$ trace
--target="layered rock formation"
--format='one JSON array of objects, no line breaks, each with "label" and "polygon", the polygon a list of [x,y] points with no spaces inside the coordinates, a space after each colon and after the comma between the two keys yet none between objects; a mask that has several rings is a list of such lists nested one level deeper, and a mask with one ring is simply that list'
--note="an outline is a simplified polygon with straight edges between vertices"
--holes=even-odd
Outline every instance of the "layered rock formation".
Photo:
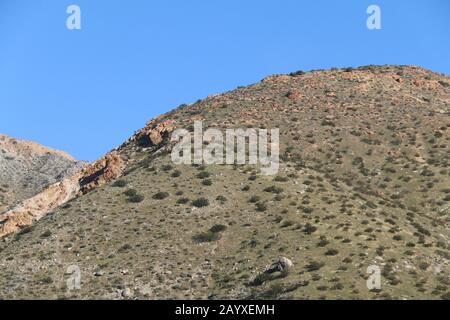
[{"label": "layered rock formation", "polygon": [[48,148],[33,142],[18,140],[4,135],[0,135],[0,213],[23,200],[31,197],[42,191],[46,187],[71,175],[78,171],[83,167],[84,163],[76,160],[65,152]]}]

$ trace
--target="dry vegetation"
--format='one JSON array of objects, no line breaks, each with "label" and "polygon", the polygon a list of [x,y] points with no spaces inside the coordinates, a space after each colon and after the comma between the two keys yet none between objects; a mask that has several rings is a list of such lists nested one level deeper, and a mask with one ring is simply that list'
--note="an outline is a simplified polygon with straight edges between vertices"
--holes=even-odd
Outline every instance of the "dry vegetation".
[{"label": "dry vegetation", "polygon": [[[169,298],[340,299],[438,299],[450,297],[450,208],[449,129],[450,95],[449,78],[420,68],[395,66],[369,67],[355,69],[321,71],[269,77],[257,84],[205,99],[189,106],[182,106],[163,117],[175,121],[178,127],[190,127],[194,119],[203,119],[207,127],[230,128],[245,127],[280,128],[281,164],[278,176],[261,176],[252,166],[174,166],[165,147],[158,150],[127,142],[121,148],[122,154],[130,160],[124,176],[112,183],[94,190],[66,204],[34,225],[0,241],[0,298],[101,298],[122,299]],[[369,291],[366,286],[367,266],[377,264],[382,271],[382,290]],[[65,271],[69,265],[78,265],[82,273],[81,290],[67,291]],[[294,264],[288,271],[269,274],[261,273],[281,256],[289,258]]]}]

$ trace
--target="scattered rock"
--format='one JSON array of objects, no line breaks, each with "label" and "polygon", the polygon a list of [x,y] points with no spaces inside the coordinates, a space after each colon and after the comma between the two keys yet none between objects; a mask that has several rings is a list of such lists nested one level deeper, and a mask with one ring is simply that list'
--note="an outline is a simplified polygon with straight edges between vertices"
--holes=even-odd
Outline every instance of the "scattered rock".
[{"label": "scattered rock", "polygon": [[279,260],[274,263],[267,268],[264,272],[264,273],[268,273],[268,274],[276,272],[283,272],[287,271],[291,268],[292,268],[294,264],[293,263],[291,260],[285,257],[280,257]]},{"label": "scattered rock", "polygon": [[132,295],[132,290],[129,288],[124,288],[126,289],[122,290],[121,295],[122,297],[127,298],[131,297]]}]

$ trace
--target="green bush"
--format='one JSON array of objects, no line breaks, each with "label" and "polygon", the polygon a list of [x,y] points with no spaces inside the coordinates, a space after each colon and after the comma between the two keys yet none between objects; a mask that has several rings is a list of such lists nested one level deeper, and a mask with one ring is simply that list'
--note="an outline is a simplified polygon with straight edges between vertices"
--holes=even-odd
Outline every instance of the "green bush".
[{"label": "green bush", "polygon": [[317,228],[309,223],[307,223],[304,228],[304,233],[309,234],[310,234],[314,233],[317,229]]},{"label": "green bush", "polygon": [[267,210],[267,205],[263,202],[260,202],[256,203],[256,210],[260,212],[263,212]]},{"label": "green bush", "polygon": [[222,203],[228,200],[227,199],[225,196],[221,195],[220,195],[216,197],[216,200],[222,202]]},{"label": "green bush", "polygon": [[325,254],[325,255],[329,256],[333,256],[338,254],[339,252],[338,250],[334,249],[330,249],[326,251]]},{"label": "green bush", "polygon": [[159,192],[155,194],[151,197],[154,199],[161,200],[167,198],[169,195],[169,193],[165,192]]},{"label": "green bush", "polygon": [[125,191],[124,194],[129,197],[135,196],[137,193],[138,192],[134,189],[129,189]]},{"label": "green bush", "polygon": [[205,179],[210,177],[212,175],[209,172],[205,171],[201,171],[201,172],[197,174],[197,178],[201,179]]},{"label": "green bush", "polygon": [[189,199],[187,198],[183,198],[185,197],[178,199],[177,202],[179,204],[185,204],[189,202]]},{"label": "green bush", "polygon": [[217,224],[212,227],[211,227],[209,231],[214,232],[216,233],[221,232],[227,229],[227,226],[221,224]]},{"label": "green bush", "polygon": [[42,233],[40,237],[43,238],[47,238],[51,236],[52,234],[50,230],[47,230],[43,233]]},{"label": "green bush", "polygon": [[306,267],[307,271],[311,272],[316,271],[322,268],[325,264],[323,262],[313,261],[306,265]]},{"label": "green bush", "polygon": [[117,180],[111,185],[114,187],[124,187],[128,184],[127,183],[125,180],[121,179]]},{"label": "green bush", "polygon": [[181,171],[177,170],[175,170],[171,175],[171,177],[177,177],[181,176]]},{"label": "green bush", "polygon": [[168,164],[164,165],[161,167],[163,171],[169,171],[173,168],[172,165]]},{"label": "green bush", "polygon": [[133,203],[138,203],[143,201],[145,197],[143,195],[139,194],[135,194],[135,195],[128,197],[127,201]]},{"label": "green bush", "polygon": [[198,243],[209,242],[216,241],[220,239],[220,233],[219,233],[208,231],[209,232],[205,232],[199,233],[193,236],[193,240]]},{"label": "green bush", "polygon": [[191,203],[196,207],[202,207],[209,206],[209,200],[205,198],[199,198],[195,200]]},{"label": "green bush", "polygon": [[204,179],[203,181],[202,179],[202,184],[206,186],[210,186],[212,185],[212,181],[209,179]]},{"label": "green bush", "polygon": [[269,192],[273,193],[278,194],[284,191],[283,190],[283,189],[279,187],[273,186],[271,186],[264,189],[265,192]]}]

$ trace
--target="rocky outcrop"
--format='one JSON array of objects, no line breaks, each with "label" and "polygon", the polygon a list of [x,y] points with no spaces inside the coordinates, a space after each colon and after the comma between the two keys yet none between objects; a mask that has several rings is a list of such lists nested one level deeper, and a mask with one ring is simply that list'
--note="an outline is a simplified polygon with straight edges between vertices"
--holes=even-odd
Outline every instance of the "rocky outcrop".
[{"label": "rocky outcrop", "polygon": [[122,173],[125,166],[125,162],[118,153],[114,151],[108,154],[102,158],[90,165],[84,168],[78,181],[80,188],[80,193],[85,193],[92,189],[104,184],[120,176]]},{"label": "rocky outcrop", "polygon": [[41,192],[33,197],[27,199],[12,209],[0,216],[0,237],[5,236],[33,223],[63,204],[70,200],[87,192],[92,189],[105,184],[121,175],[126,164],[117,152],[111,152],[102,158],[87,166],[82,170],[71,176],[51,185]]},{"label": "rocky outcrop", "polygon": [[170,137],[170,133],[175,129],[175,124],[173,120],[163,120],[163,115],[149,121],[144,128],[139,131],[131,138],[122,147],[112,151],[93,163],[85,166],[81,169],[60,181],[50,185],[41,192],[32,197],[28,198],[0,216],[0,238],[31,224],[70,200],[76,197],[86,193],[115,179],[121,176],[124,171],[126,164],[127,147],[132,147],[159,148]]},{"label": "rocky outcrop", "polygon": [[4,135],[0,135],[0,213],[15,205],[19,202],[34,196],[45,189],[44,188],[76,173],[81,170],[85,163],[76,160],[66,153],[58,150],[54,150],[35,143],[34,142],[18,140]]},{"label": "rocky outcrop", "polygon": [[175,128],[174,121],[168,120],[161,122],[157,122],[158,119],[155,119],[147,123],[146,127],[139,132],[136,136],[136,140],[139,146],[144,147],[148,147],[157,146],[161,144],[169,135]]},{"label": "rocky outcrop", "polygon": [[268,267],[266,269],[264,272],[264,273],[269,274],[276,272],[286,272],[291,268],[293,267],[293,262],[289,259],[285,257],[280,257],[278,260]]},{"label": "rocky outcrop", "polygon": [[0,216],[0,238],[18,230],[23,227],[30,225],[35,221],[38,220],[62,204],[76,197],[79,191],[79,187],[74,176],[72,176],[54,184],[48,187],[42,192],[33,197],[26,200],[11,210]]}]

